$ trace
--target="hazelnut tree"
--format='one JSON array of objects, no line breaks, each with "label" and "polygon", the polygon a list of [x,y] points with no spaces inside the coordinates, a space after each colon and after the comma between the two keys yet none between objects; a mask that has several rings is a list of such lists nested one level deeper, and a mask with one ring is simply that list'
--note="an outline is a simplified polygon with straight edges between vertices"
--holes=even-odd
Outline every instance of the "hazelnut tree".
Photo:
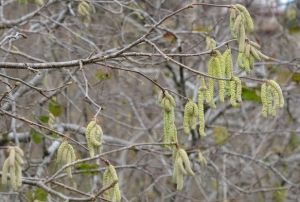
[{"label": "hazelnut tree", "polygon": [[[69,1],[45,0],[2,0],[0,10],[1,47],[0,78],[0,148],[1,176],[2,180],[0,197],[5,201],[209,201],[293,201],[299,195],[300,175],[296,171],[299,167],[299,132],[297,127],[299,111],[297,107],[298,63],[291,51],[292,45],[281,47],[282,39],[276,38],[277,30],[266,34],[259,29],[263,11],[273,13],[272,6],[254,1],[246,4],[233,1],[209,3],[181,1],[108,1],[86,0]],[[288,44],[295,36],[287,32],[285,27],[278,23],[273,27],[279,27]],[[291,4],[289,10],[296,6]]]}]

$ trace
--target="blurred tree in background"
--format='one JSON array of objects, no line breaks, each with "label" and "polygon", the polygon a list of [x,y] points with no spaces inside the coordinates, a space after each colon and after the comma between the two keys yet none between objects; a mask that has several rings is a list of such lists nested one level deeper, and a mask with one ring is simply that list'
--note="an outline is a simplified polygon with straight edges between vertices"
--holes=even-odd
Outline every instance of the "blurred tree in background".
[{"label": "blurred tree in background", "polygon": [[[8,183],[0,184],[0,201],[118,201],[118,187],[123,201],[274,201],[278,202],[299,200],[300,190],[300,108],[300,78],[299,61],[300,1],[252,0],[235,1],[165,0],[62,0],[0,0],[0,154],[1,176],[6,175],[5,164],[8,170]],[[233,74],[242,84],[241,94],[242,102],[232,107],[227,96],[223,104],[217,91],[214,97],[216,109],[208,103],[204,103],[205,136],[199,134],[199,128],[203,127],[204,122],[197,118],[196,127],[185,134],[183,124],[185,106],[188,101],[197,102],[203,79],[208,83],[211,78],[208,72],[209,61],[223,51],[231,49],[233,64]],[[246,34],[246,44],[250,41],[257,43],[265,59],[255,62],[250,72],[243,71],[237,61],[241,40],[232,37],[230,26],[230,11],[235,4],[242,4],[247,8],[254,22],[254,30]],[[280,85],[285,101],[283,108],[277,110],[276,116],[265,118],[262,114],[261,87],[268,80],[274,80]],[[166,143],[164,135],[167,119],[171,124],[173,136],[177,130],[177,138]],[[180,176],[172,180],[173,172],[182,165],[186,172],[184,176]],[[176,105],[165,105],[167,95],[173,96]],[[212,77],[215,82],[225,81],[226,86],[231,78],[224,79]],[[182,178],[183,184],[182,190],[178,190]],[[185,161],[185,150],[190,164]],[[95,149],[95,157],[91,150]]]}]

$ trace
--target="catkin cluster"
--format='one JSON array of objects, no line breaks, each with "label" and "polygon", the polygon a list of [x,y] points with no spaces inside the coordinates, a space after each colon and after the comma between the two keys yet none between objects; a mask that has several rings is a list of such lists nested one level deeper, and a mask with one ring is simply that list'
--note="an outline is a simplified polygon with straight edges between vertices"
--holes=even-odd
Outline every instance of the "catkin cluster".
[{"label": "catkin cluster", "polygon": [[105,199],[110,201],[117,202],[121,201],[121,193],[119,188],[118,177],[115,169],[113,165],[109,164],[106,168],[106,169],[103,175],[103,187],[105,188],[109,187],[113,183],[115,183],[111,188],[107,189],[104,193],[104,197]]},{"label": "catkin cluster", "polygon": [[188,134],[190,133],[190,129],[195,129],[196,127],[196,123],[198,115],[198,108],[197,104],[193,102],[193,101],[189,99],[189,100],[186,104],[184,110],[184,119],[183,124],[184,128],[184,132]]},{"label": "catkin cluster", "polygon": [[[159,98],[160,103],[164,110],[164,132],[163,143],[167,144],[173,142],[177,142],[177,131],[175,123],[175,119],[174,108],[176,105],[174,98],[166,91],[162,93]],[[164,146],[168,147],[170,146],[166,145]]]},{"label": "catkin cluster", "polygon": [[280,87],[274,80],[269,80],[265,82],[264,82],[261,87],[261,93],[262,109],[262,113],[264,117],[267,117],[268,115],[275,116],[278,108],[282,108],[284,105],[284,100],[281,88]]},{"label": "catkin cluster", "polygon": [[22,165],[24,162],[22,158],[24,155],[23,151],[18,147],[14,146],[15,147],[11,146],[7,149],[9,150],[9,154],[8,158],[4,161],[2,172],[2,184],[8,184],[8,173],[10,177],[10,184],[13,189],[14,190],[15,190],[22,185]]},{"label": "catkin cluster", "polygon": [[263,54],[259,49],[260,49],[260,45],[255,42],[251,41],[247,39],[243,50],[239,52],[237,60],[238,66],[243,70],[247,72],[251,72],[250,71],[253,67],[254,61],[260,61],[263,59],[269,60],[269,57]]},{"label": "catkin cluster", "polygon": [[236,5],[232,5],[230,9],[230,25],[231,33],[233,37],[238,39],[239,47],[239,52],[243,52],[243,51],[245,47],[246,33],[253,31],[254,27],[254,24],[251,16],[248,11],[243,5],[239,4],[234,4]]},{"label": "catkin cluster", "polygon": [[242,95],[241,97],[242,91],[242,86],[241,81],[238,77],[234,76],[232,76],[230,83],[230,102],[232,106],[237,106],[239,102],[242,102]]},{"label": "catkin cluster", "polygon": [[102,128],[97,123],[95,120],[93,120],[89,122],[86,128],[86,132],[85,133],[87,144],[91,158],[95,156],[95,153],[100,153],[102,144],[103,134]]},{"label": "catkin cluster", "polygon": [[247,39],[246,34],[247,33],[253,31],[254,27],[253,21],[249,13],[245,7],[240,4],[236,4],[231,6],[230,11],[230,26],[231,32],[233,37],[238,39],[239,48],[239,52],[237,60],[238,66],[243,70],[249,73],[253,66],[255,60],[259,61],[262,59],[269,59],[269,57],[263,54],[259,51],[260,47],[259,44],[256,43]]},{"label": "catkin cluster", "polygon": [[173,182],[177,184],[177,190],[182,190],[183,186],[183,181],[184,175],[189,175],[193,176],[195,175],[192,169],[191,170],[191,165],[187,154],[185,150],[180,148],[178,148],[178,149],[173,152],[175,152],[174,157],[174,165],[173,174],[172,178]]},{"label": "catkin cluster", "polygon": [[[229,48],[228,47],[222,55],[219,51],[214,51],[208,63],[208,75],[213,77],[222,78],[231,78],[233,74],[232,72],[233,70],[233,66],[231,54],[231,49]],[[212,78],[208,78],[208,88],[206,92],[206,102],[213,108],[217,107],[216,106],[214,100],[214,79]],[[229,87],[229,82],[225,81],[226,80],[219,79],[218,82],[219,98],[221,102],[225,102],[225,90],[228,85]]]},{"label": "catkin cluster", "polygon": [[[64,140],[60,145],[57,151],[57,161],[58,165],[62,166],[66,164],[69,164],[76,160],[76,157],[75,152],[71,144],[69,144],[67,140]],[[66,168],[66,172],[69,177],[72,178],[72,167],[70,166]]]}]

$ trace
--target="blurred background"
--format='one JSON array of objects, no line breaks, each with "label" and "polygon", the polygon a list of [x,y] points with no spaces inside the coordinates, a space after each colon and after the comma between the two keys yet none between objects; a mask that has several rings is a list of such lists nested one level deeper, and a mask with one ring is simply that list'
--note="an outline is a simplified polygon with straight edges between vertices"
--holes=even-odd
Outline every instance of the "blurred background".
[{"label": "blurred background", "polygon": [[[23,186],[15,193],[5,186],[0,186],[0,201],[64,201],[64,199],[38,186],[30,184],[30,180],[40,181],[52,175],[57,169],[55,158],[59,142],[58,135],[48,130],[29,124],[27,120],[44,125],[67,135],[85,145],[84,128],[96,113],[104,134],[103,153],[141,143],[161,143],[163,135],[163,111],[158,102],[158,95],[162,91],[147,78],[172,91],[176,100],[175,117],[180,145],[187,150],[196,176],[184,178],[184,190],[178,192],[171,178],[173,170],[172,152],[156,145],[144,145],[109,153],[106,157],[117,169],[123,201],[207,201],[211,202],[268,201],[299,201],[300,191],[300,85],[299,55],[300,25],[300,1],[276,0],[215,1],[157,0],[90,0],[87,14],[79,10],[80,0],[47,1],[39,0],[0,0],[0,107],[11,114],[27,118],[22,121],[0,112],[0,146],[15,144],[17,139],[26,154],[26,161],[23,171]],[[207,35],[215,40],[219,50],[223,53],[227,42],[232,49],[235,76],[263,79],[273,79],[279,83],[283,91],[285,102],[284,108],[277,111],[276,117],[265,118],[261,115],[260,82],[249,79],[242,79],[243,88],[242,95],[243,101],[239,107],[232,107],[227,100],[224,104],[217,101],[217,109],[212,109],[205,105],[206,137],[200,137],[196,129],[188,135],[184,134],[182,125],[184,105],[187,97],[196,100],[200,81],[197,75],[166,59],[152,46],[147,43],[140,43],[122,53],[99,62],[80,66],[39,69],[34,69],[29,66],[24,69],[5,68],[7,62],[20,63],[37,63],[64,62],[89,58],[97,55],[101,57],[113,54],[137,40],[162,18],[191,3],[206,3],[218,5],[243,4],[249,11],[254,21],[255,30],[247,37],[261,45],[261,51],[273,59],[255,63],[253,70],[247,75],[236,66],[238,46],[230,34],[228,8],[211,5],[198,5],[169,17],[146,37],[162,51],[180,63],[200,72],[207,73],[207,63],[210,57],[206,42]],[[95,193],[101,189],[101,176],[105,165],[96,161],[79,163],[73,171],[74,180],[69,180],[63,172],[55,181],[78,190],[74,191],[56,183],[46,185],[55,191],[69,197],[82,197],[84,193]],[[75,145],[78,158],[88,158],[88,152]],[[200,149],[208,164],[200,164],[197,153]],[[0,149],[1,166],[8,154]],[[100,105],[102,109],[97,115]]]}]

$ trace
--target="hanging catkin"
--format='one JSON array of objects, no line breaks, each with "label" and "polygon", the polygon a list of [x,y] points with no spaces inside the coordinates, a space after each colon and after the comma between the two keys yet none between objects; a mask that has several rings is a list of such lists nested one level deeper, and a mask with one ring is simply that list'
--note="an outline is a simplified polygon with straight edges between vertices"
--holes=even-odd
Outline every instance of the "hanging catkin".
[{"label": "hanging catkin", "polygon": [[175,152],[174,164],[173,175],[172,180],[173,178],[173,182],[177,184],[177,190],[182,190],[183,186],[183,184],[184,178],[183,180],[184,175],[189,175],[194,176],[195,174],[191,168],[191,165],[187,154],[185,150],[180,148],[176,148],[178,149]]},{"label": "hanging catkin", "polygon": [[232,29],[232,35],[235,39],[236,38],[240,35],[239,31],[240,33],[240,27],[242,23],[242,16],[239,14],[238,14],[233,24]]},{"label": "hanging catkin", "polygon": [[204,97],[206,93],[207,89],[204,78],[202,76],[201,78],[201,85],[198,91],[198,105],[199,123],[199,132],[200,136],[206,136],[205,131],[205,124],[204,107]]},{"label": "hanging catkin", "polygon": [[[208,63],[208,75],[214,77],[219,77],[221,74],[221,64],[219,58],[215,53],[214,54],[210,59]],[[206,95],[206,100],[210,107],[215,108],[216,108],[216,106],[214,100],[214,79],[212,78],[208,78],[208,89]]]},{"label": "hanging catkin", "polygon": [[267,109],[268,104],[268,101],[269,97],[267,93],[267,84],[265,83],[264,82],[261,86],[261,95],[262,109],[262,113],[264,117],[267,117],[268,113],[268,107]]},{"label": "hanging catkin", "polygon": [[253,31],[254,27],[254,24],[252,18],[247,9],[243,5],[239,4],[236,4],[231,6],[230,11],[230,26],[231,32],[233,37],[238,39],[239,51],[237,62],[239,67],[247,72],[249,72],[252,68],[254,61],[254,57],[258,60],[260,59],[259,54],[256,50],[255,48],[252,48],[248,41],[249,41],[246,36],[247,33]]},{"label": "hanging catkin", "polygon": [[244,50],[240,51],[238,55],[237,61],[238,65],[241,69],[247,71],[245,72],[250,72],[253,67],[255,61],[260,61],[263,59],[268,59],[270,58],[262,53],[261,53],[259,44],[258,44],[255,42],[251,41],[248,39],[245,40]]},{"label": "hanging catkin", "polygon": [[95,154],[99,154],[101,151],[103,135],[103,132],[101,126],[97,124],[98,123],[94,120],[90,121],[86,128],[86,132],[85,133],[87,144],[89,151],[91,157],[95,156]]},{"label": "hanging catkin", "polygon": [[233,38],[237,38],[237,34],[234,30],[234,26],[236,19],[238,12],[237,14],[236,8],[232,7],[230,9],[230,27],[231,33],[233,37]]},{"label": "hanging catkin", "polygon": [[234,76],[232,76],[230,83],[230,101],[231,105],[235,107],[236,106],[239,104],[237,103],[242,101],[242,95],[241,97],[242,91],[242,86],[241,81],[238,77]]},{"label": "hanging catkin", "polygon": [[245,47],[245,43],[246,37],[245,28],[243,24],[241,23],[240,27],[239,40],[239,52],[244,52]]},{"label": "hanging catkin", "polygon": [[159,101],[164,110],[164,130],[163,143],[167,144],[165,146],[165,147],[170,148],[169,143],[177,142],[177,131],[175,123],[175,119],[174,108],[176,105],[174,98],[166,91],[159,96]]},{"label": "hanging catkin", "polygon": [[[76,157],[75,152],[71,144],[69,144],[67,140],[64,140],[60,145],[57,151],[57,160],[58,165],[63,166],[66,164],[69,164],[76,160]],[[68,176],[68,177],[72,178],[72,167],[70,166],[66,168],[66,172]]]},{"label": "hanging catkin", "polygon": [[262,114],[264,117],[268,117],[269,115],[274,116],[276,116],[276,112],[278,108],[282,108],[284,105],[284,99],[281,88],[280,87],[274,80],[268,80],[262,84],[261,87],[261,92],[262,110]]},{"label": "hanging catkin", "polygon": [[236,97],[237,99],[236,90],[236,82],[233,80],[231,80],[230,83],[230,102],[233,107],[237,106],[237,101]]},{"label": "hanging catkin", "polygon": [[10,186],[11,186],[13,190],[17,190],[22,184],[22,171],[23,159],[22,159],[24,155],[23,151],[18,147],[15,147],[11,146],[8,148],[9,154],[8,158],[4,161],[2,171],[2,184],[6,185],[7,183],[8,185],[8,174],[10,178]]},{"label": "hanging catkin", "polygon": [[233,72],[233,65],[231,53],[231,49],[229,48],[227,48],[223,54],[224,61],[225,65],[225,78],[227,78],[231,79]]},{"label": "hanging catkin", "polygon": [[[231,51],[230,47],[226,47],[228,48],[224,51],[223,55],[225,66],[225,78],[230,79],[232,78],[233,74],[233,65]],[[226,95],[230,95],[230,80],[224,81],[225,83],[225,85]]]},{"label": "hanging catkin", "polygon": [[184,119],[183,123],[184,131],[187,135],[188,134],[190,133],[190,129],[195,129],[196,127],[196,122],[198,114],[198,108],[197,104],[193,102],[193,101],[189,99],[189,100],[186,104],[184,110]]},{"label": "hanging catkin", "polygon": [[254,27],[254,24],[251,16],[247,9],[242,5],[240,4],[234,4],[236,5],[232,5],[230,11],[230,27],[232,35],[235,39],[236,38],[238,37],[236,36],[241,34],[239,28],[242,26],[244,26],[244,31],[249,32],[253,31]]},{"label": "hanging catkin", "polygon": [[245,20],[245,27],[247,31],[248,32],[249,32],[253,31],[254,27],[254,24],[251,16],[247,9],[243,5],[239,4],[236,4],[235,7],[242,13],[240,13],[243,17],[244,22]]},{"label": "hanging catkin", "polygon": [[236,86],[236,98],[237,102],[242,102],[242,85],[241,81],[238,77],[234,76],[233,77],[234,82],[235,80]]},{"label": "hanging catkin", "polygon": [[103,188],[106,188],[110,186],[114,183],[115,183],[114,185],[105,191],[103,195],[105,199],[110,201],[117,202],[121,201],[121,192],[119,186],[117,173],[114,166],[110,164],[106,167],[106,168],[103,174],[103,179],[102,177],[103,183]]},{"label": "hanging catkin", "polygon": [[268,80],[269,86],[270,84],[273,88],[278,94],[279,99],[278,102],[279,103],[278,107],[282,108],[284,105],[284,99],[281,88],[278,84],[278,83],[273,80]]},{"label": "hanging catkin", "polygon": [[[220,65],[219,69],[217,71],[217,75],[215,75],[219,78],[225,78],[226,72],[225,59],[222,54],[218,51],[216,51],[218,59],[219,59]],[[219,81],[218,79],[219,93],[219,98],[221,102],[224,102],[225,100],[225,80],[220,79]]]}]

